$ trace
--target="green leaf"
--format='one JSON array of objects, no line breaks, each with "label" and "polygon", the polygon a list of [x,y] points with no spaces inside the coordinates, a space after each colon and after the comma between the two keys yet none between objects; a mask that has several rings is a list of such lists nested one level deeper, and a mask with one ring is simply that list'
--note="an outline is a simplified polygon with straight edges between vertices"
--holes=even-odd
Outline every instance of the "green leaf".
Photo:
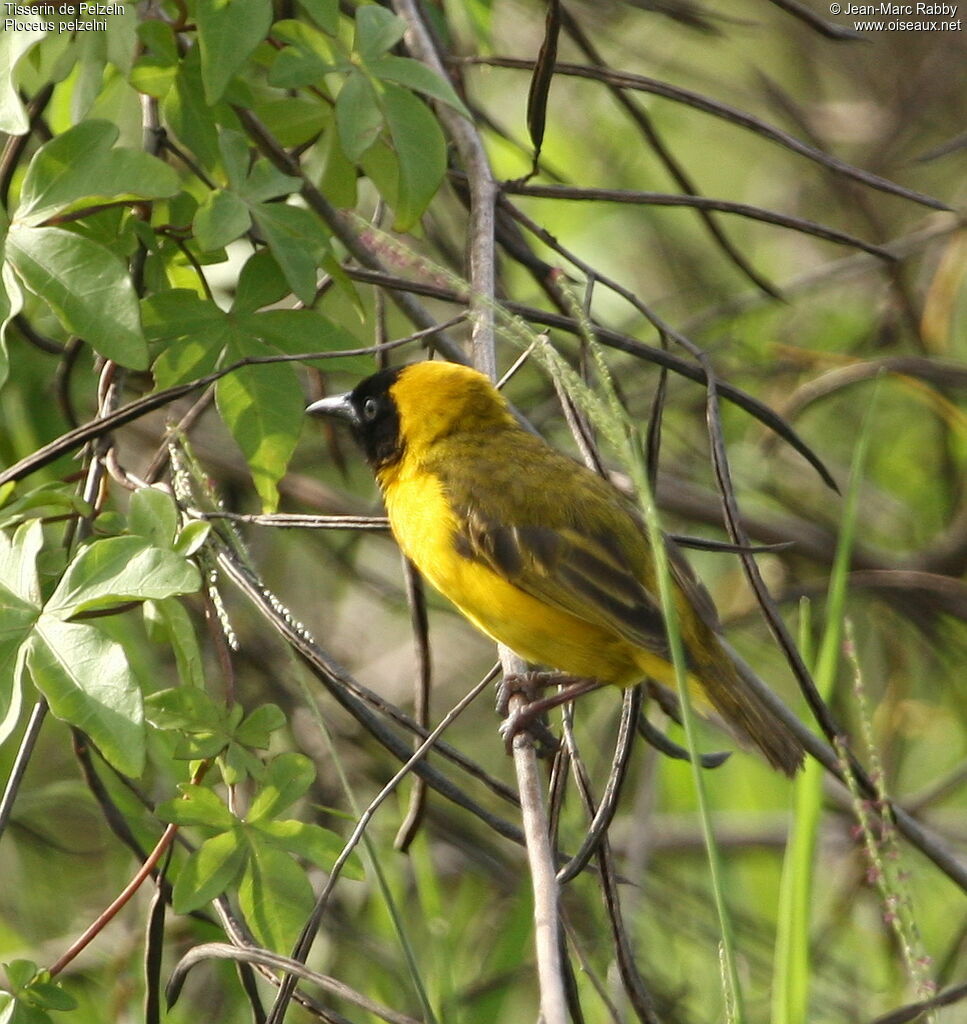
[{"label": "green leaf", "polygon": [[[107,62],[120,72],[119,78],[128,73],[133,65],[138,48],[138,33],[139,15],[135,8],[129,5],[122,5],[122,12],[109,17],[106,31],[99,40],[97,32],[88,33],[88,41],[91,52],[99,54],[103,52]],[[111,72],[108,68],[107,77],[111,77]]]},{"label": "green leaf", "polygon": [[229,130],[223,130],[219,133],[218,144],[222,164],[229,187],[236,191],[240,191],[243,187],[249,172],[251,150],[249,143],[245,135],[240,132]]},{"label": "green leaf", "polygon": [[346,157],[355,164],[373,144],[382,128],[384,119],[377,95],[369,79],[361,71],[354,71],[347,79],[337,97],[335,111],[340,141]]},{"label": "green leaf", "polygon": [[0,745],[8,738],[18,725],[23,704],[26,644],[39,617],[35,608],[19,603],[19,599],[0,583],[0,607],[3,613],[0,617]]},{"label": "green leaf", "polygon": [[132,533],[144,538],[157,548],[171,548],[174,541],[180,518],[174,500],[168,492],[155,487],[141,487],[132,495],[129,507],[129,528]]},{"label": "green leaf", "polygon": [[29,986],[39,972],[38,964],[25,959],[16,959],[3,964],[10,988],[14,991],[19,991]]},{"label": "green leaf", "polygon": [[331,35],[323,32],[305,20],[282,19],[274,23],[272,30],[273,38],[278,41],[291,44],[304,54],[316,56],[321,63],[323,73],[334,71],[348,72],[350,65],[345,46]]},{"label": "green leaf", "polygon": [[[258,940],[267,947],[279,952],[290,951],[312,909],[313,899],[312,889],[305,874],[288,854],[269,843],[253,842],[253,851],[247,863],[238,892],[239,904],[246,921]],[[255,840],[254,831],[249,833],[250,839]]]},{"label": "green leaf", "polygon": [[256,222],[293,292],[306,304],[314,302],[317,276],[317,265],[322,253],[328,249],[328,238],[316,218],[306,209],[280,203],[258,205],[253,211]]},{"label": "green leaf", "polygon": [[232,335],[232,327],[225,314],[213,302],[207,301],[188,289],[173,289],[153,296],[141,303],[145,332],[149,341],[166,343],[166,347],[155,360],[152,369],[158,387],[163,388],[194,379],[211,371]]},{"label": "green leaf", "polygon": [[360,164],[366,175],[375,186],[385,201],[395,209],[397,205],[399,174],[399,162],[393,148],[382,136],[377,142],[363,157]]},{"label": "green leaf", "polygon": [[[151,616],[156,635],[163,630],[165,643],[169,645],[175,657],[179,678],[187,689],[204,687],[205,681],[204,663],[192,621],[186,610],[176,598],[171,598],[156,602],[145,602],[144,611],[146,617]],[[146,698],[146,707],[151,698]]]},{"label": "green leaf", "polygon": [[36,225],[57,213],[62,213],[76,207],[115,200],[164,198],[172,196],[179,191],[178,178],[174,171],[159,159],[139,150],[113,147],[119,136],[118,127],[106,121],[91,120],[76,125],[42,146],[33,157],[26,172],[16,219],[21,224]]},{"label": "green leaf", "polygon": [[34,683],[47,699],[53,714],[77,727],[89,736],[109,763],[126,776],[137,777],[144,768],[145,742],[141,694],[122,647],[93,626],[80,623],[69,623],[45,614],[40,618],[27,644],[27,669]]},{"label": "green leaf", "polygon": [[320,189],[334,206],[349,209],[357,204],[357,167],[347,157],[340,143],[338,131],[328,130],[321,141],[320,154],[323,164],[323,170],[319,185]]},{"label": "green leaf", "polygon": [[2,612],[0,619],[0,726],[5,730],[10,724],[10,720],[19,716],[22,665],[20,653],[21,647],[31,634],[40,614],[37,608],[23,602],[0,581],[0,608]]},{"label": "green leaf", "polygon": [[218,165],[220,156],[217,131],[212,108],[205,100],[202,84],[199,47],[195,45],[181,62],[173,87],[165,98],[162,106],[163,122],[169,125],[176,135],[206,170],[213,171]]},{"label": "green leaf", "polygon": [[[254,823],[253,827],[283,849],[312,863],[326,871],[330,870],[345,846],[345,841],[337,834],[320,826],[291,819],[283,820],[266,820]],[[365,876],[363,865],[354,853],[347,860],[341,870],[341,876],[361,881]]]},{"label": "green leaf", "polygon": [[286,89],[301,88],[318,82],[332,69],[330,64],[314,53],[309,53],[295,46],[288,46],[280,50],[274,61],[269,74],[269,84],[277,88]]},{"label": "green leaf", "polygon": [[[4,1011],[0,1017],[0,1024],[53,1024],[52,1019],[45,1011],[21,1001],[10,1004],[8,1011]],[[6,994],[0,993],[0,1007],[4,1006],[2,1001]]]},{"label": "green leaf", "polygon": [[448,81],[417,60],[389,55],[367,64],[367,70],[381,80],[395,83],[424,94],[447,104],[469,119],[471,115]]},{"label": "green leaf", "polygon": [[25,21],[34,22],[38,20],[35,16],[16,15],[11,19],[4,19],[15,23],[0,32],[0,131],[10,135],[24,135],[30,130],[30,123],[20,98],[16,73],[19,63],[30,49],[45,38],[46,32],[18,29]]},{"label": "green leaf", "polygon": [[354,45],[355,50],[365,62],[379,57],[402,39],[406,29],[406,23],[387,9],[374,4],[358,7],[356,14],[356,29]]},{"label": "green leaf", "polygon": [[195,215],[193,229],[196,241],[203,252],[210,252],[223,248],[246,232],[252,223],[248,207],[235,193],[227,190],[215,190],[206,196]]},{"label": "green leaf", "polygon": [[45,608],[45,613],[68,619],[82,612],[150,598],[157,599],[197,591],[202,583],[196,566],[173,552],[150,546],[143,538],[123,536],[94,541],[82,549],[70,563]]},{"label": "green leaf", "polygon": [[266,160],[258,160],[238,192],[248,203],[259,203],[298,192],[301,186],[300,179],[284,174]]},{"label": "green leaf", "polygon": [[[77,513],[81,515],[90,515],[92,511],[90,505],[79,498],[75,491],[62,486],[46,484],[22,494],[19,498],[0,507],[0,523],[11,526],[16,526],[34,519]],[[14,485],[10,483],[6,487],[12,489]],[[4,575],[0,570],[0,579]]]},{"label": "green leaf", "polygon": [[281,100],[274,100],[258,104],[255,109],[256,116],[267,127],[279,144],[287,148],[302,145],[312,139],[322,131],[330,121],[330,113],[327,107],[317,100],[310,100],[297,97],[288,97]]},{"label": "green leaf", "polygon": [[267,767],[263,786],[257,796],[253,801],[246,819],[250,823],[273,817],[296,801],[307,791],[314,781],[316,773],[311,760],[303,755],[295,753],[284,753],[274,758]]},{"label": "green leaf", "polygon": [[273,511],[278,505],[277,483],[284,474],[301,429],[303,398],[302,388],[294,368],[287,364],[269,364],[252,367],[244,367],[217,382],[216,399],[220,414],[246,458],[265,511]]},{"label": "green leaf", "polygon": [[[23,636],[9,635],[0,641],[0,747],[11,736],[18,726],[23,705],[26,648],[23,644]],[[0,592],[0,603],[4,595]]]},{"label": "green leaf", "polygon": [[[52,982],[50,972],[46,970],[39,970],[36,964],[28,960],[15,960],[7,964],[3,964],[11,992],[15,995],[19,1005],[17,1009],[31,1011],[26,1014],[0,1017],[2,1021],[24,1022],[42,1019],[49,1022],[50,1018],[40,1013],[40,1009],[71,1010],[77,1007],[77,1001],[56,983]],[[5,1004],[0,1001],[0,1009]],[[0,993],[1,997],[8,993]]]},{"label": "green leaf", "polygon": [[36,606],[22,601],[20,597],[7,588],[4,583],[0,582],[0,608],[3,614],[0,618],[0,645],[12,644],[16,647],[26,638],[40,614],[40,610]]},{"label": "green leaf", "polygon": [[269,0],[197,0],[196,14],[201,52],[201,68],[205,101],[211,105],[221,99],[231,78],[239,72],[259,43],[266,37],[272,20],[272,8]]},{"label": "green leaf", "polygon": [[271,741],[271,734],[286,725],[287,719],[283,711],[276,704],[266,704],[260,706],[247,716],[235,731],[234,738],[238,743],[259,749],[266,749]]},{"label": "green leaf", "polygon": [[214,732],[200,732],[182,736],[178,738],[173,749],[172,755],[176,760],[194,761],[214,759],[222,755],[230,743],[228,736],[222,730]]},{"label": "green leaf", "polygon": [[269,310],[237,317],[239,326],[247,332],[275,346],[284,352],[295,354],[307,352],[335,351],[341,348],[351,349],[357,347],[356,339],[347,331],[314,310]]},{"label": "green leaf", "polygon": [[30,997],[39,1008],[58,1011],[69,1011],[77,1008],[77,1000],[57,984],[47,981],[40,981],[31,985],[29,991]]},{"label": "green leaf", "polygon": [[145,698],[145,715],[148,721],[157,728],[167,730],[200,731],[209,732],[222,727],[224,719],[224,710],[204,689],[181,686],[158,691]]},{"label": "green leaf", "polygon": [[[36,566],[37,557],[43,546],[43,525],[37,520],[31,520],[18,527],[12,539],[4,532],[0,531],[0,580],[19,600],[39,609],[42,601]],[[4,624],[0,619],[0,633]]]},{"label": "green leaf", "polygon": [[7,236],[7,257],[24,286],[47,304],[67,331],[79,335],[101,355],[133,369],[145,369],[148,364],[148,353],[140,322],[137,296],[123,264],[107,249],[79,235],[54,227],[29,227],[13,226]]},{"label": "green leaf", "polygon": [[139,22],[137,29],[137,35],[150,53],[173,64],[179,60],[178,44],[173,27],[169,22],[158,19],[150,19]]},{"label": "green leaf", "polygon": [[158,388],[163,389],[193,380],[206,375],[214,370],[225,342],[229,334],[227,328],[223,328],[224,335],[221,339],[216,336],[187,338],[174,341],[158,356],[151,368]]},{"label": "green leaf", "polygon": [[177,64],[158,57],[144,56],[137,60],[129,75],[129,81],[131,85],[137,92],[159,99],[164,99],[169,93],[177,77]]},{"label": "green leaf", "polygon": [[155,813],[160,819],[182,826],[202,826],[216,829],[220,832],[233,829],[238,823],[236,818],[218,796],[210,788],[189,783],[179,787],[182,794],[182,798],[165,801],[156,807]]},{"label": "green leaf", "polygon": [[150,341],[161,341],[212,332],[213,325],[220,330],[225,321],[224,313],[213,303],[204,299],[191,289],[179,288],[160,292],[144,300],[142,304],[145,334]]},{"label": "green leaf", "polygon": [[[23,294],[9,264],[3,260],[2,251],[3,247],[0,243],[0,388],[5,383],[9,375],[9,358],[6,340],[7,331],[12,320],[19,313],[23,306]],[[2,211],[0,211],[0,220],[2,220]]]},{"label": "green leaf", "polygon": [[260,249],[247,260],[240,273],[232,308],[233,312],[247,313],[278,302],[288,294],[290,289],[276,259],[268,249]]},{"label": "green leaf", "polygon": [[446,169],[446,143],[437,121],[425,104],[410,92],[392,84],[385,84],[382,101],[387,123],[399,164],[398,192],[394,230],[408,231],[418,220],[441,183]]},{"label": "green leaf", "polygon": [[309,14],[319,27],[331,35],[336,35],[339,25],[339,0],[299,0],[300,6]]},{"label": "green leaf", "polygon": [[187,914],[204,906],[224,892],[235,880],[242,870],[248,855],[248,847],[240,830],[231,829],[204,841],[198,850],[191,855],[180,871],[173,889],[173,909],[179,914]]},{"label": "green leaf", "polygon": [[175,541],[173,550],[177,553],[186,558],[195,554],[205,543],[211,532],[211,523],[197,520],[188,523],[178,534]]},{"label": "green leaf", "polygon": [[260,779],[264,773],[264,764],[259,758],[246,748],[235,742],[231,742],[219,756],[218,761],[224,782],[228,785],[235,785],[250,777],[256,780]]}]

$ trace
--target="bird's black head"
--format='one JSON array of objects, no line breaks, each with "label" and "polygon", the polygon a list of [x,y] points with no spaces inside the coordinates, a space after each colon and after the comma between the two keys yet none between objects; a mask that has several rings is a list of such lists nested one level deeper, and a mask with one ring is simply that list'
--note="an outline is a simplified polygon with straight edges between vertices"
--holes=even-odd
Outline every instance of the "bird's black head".
[{"label": "bird's black head", "polygon": [[349,393],[328,397],[313,403],[306,410],[308,414],[334,416],[349,423],[371,466],[376,470],[399,460],[403,450],[399,411],[390,390],[402,371],[402,367],[381,371],[363,380]]}]

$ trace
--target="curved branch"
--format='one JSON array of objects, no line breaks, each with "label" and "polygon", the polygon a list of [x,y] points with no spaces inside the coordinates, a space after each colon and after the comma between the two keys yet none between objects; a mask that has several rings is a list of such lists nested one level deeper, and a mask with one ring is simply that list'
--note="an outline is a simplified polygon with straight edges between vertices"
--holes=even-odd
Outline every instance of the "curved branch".
[{"label": "curved branch", "polygon": [[[695,92],[647,77],[627,72],[609,71],[577,64],[557,63],[555,73],[585,78],[603,83],[613,83],[625,88],[651,93],[697,109],[748,130],[827,168],[882,192],[892,194],[930,208],[951,212],[951,207],[937,199],[904,187],[879,176],[855,167],[802,141],[748,113],[718,102]],[[504,57],[472,57],[456,58],[459,63],[470,65],[481,65],[531,71],[534,61]]]},{"label": "curved branch", "polygon": [[864,241],[856,237],[808,220],[764,209],[753,205],[701,196],[618,189],[584,188],[561,185],[535,185],[508,181],[501,187],[505,193],[544,198],[577,201],[592,201],[644,206],[685,207],[700,210],[730,213],[782,227],[838,244],[856,248],[876,256],[891,263],[895,258],[888,249]]}]

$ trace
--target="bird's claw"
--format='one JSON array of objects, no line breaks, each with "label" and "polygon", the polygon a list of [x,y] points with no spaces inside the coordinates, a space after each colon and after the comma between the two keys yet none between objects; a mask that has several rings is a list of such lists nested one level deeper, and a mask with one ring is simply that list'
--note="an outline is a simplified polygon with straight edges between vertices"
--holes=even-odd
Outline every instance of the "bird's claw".
[{"label": "bird's claw", "polygon": [[[512,754],[515,737],[524,732],[528,733],[534,741],[539,755],[544,756],[554,753],[559,747],[559,742],[546,724],[546,708],[541,700],[544,689],[556,682],[557,674],[537,671],[529,671],[520,673],[512,673],[505,676],[497,686],[496,710],[502,721],[499,729],[508,754]],[[523,702],[512,708],[512,699],[515,695],[523,698]]]},{"label": "bird's claw", "polygon": [[[602,685],[597,680],[569,675],[564,673],[533,671],[510,674],[498,685],[497,710],[504,720],[500,728],[508,753],[512,752],[514,738],[523,731],[529,732],[536,741],[540,755],[556,752],[560,744],[547,727],[545,716],[548,711],[571,701],[576,697],[597,689]],[[551,685],[561,687],[558,693],[546,696],[541,692]],[[516,706],[511,705],[513,696],[520,696],[523,700]]]},{"label": "bird's claw", "polygon": [[504,741],[507,754],[512,754],[516,737],[524,732],[534,741],[538,756],[548,756],[556,752],[560,745],[559,741],[545,722],[545,712],[540,708],[527,703],[507,712],[499,727],[499,731]]},{"label": "bird's claw", "polygon": [[549,673],[534,671],[527,671],[520,673],[512,673],[504,676],[497,685],[496,692],[496,711],[499,717],[503,719],[509,717],[511,698],[516,695],[522,695],[528,703],[537,700],[543,690],[553,682],[553,676]]}]

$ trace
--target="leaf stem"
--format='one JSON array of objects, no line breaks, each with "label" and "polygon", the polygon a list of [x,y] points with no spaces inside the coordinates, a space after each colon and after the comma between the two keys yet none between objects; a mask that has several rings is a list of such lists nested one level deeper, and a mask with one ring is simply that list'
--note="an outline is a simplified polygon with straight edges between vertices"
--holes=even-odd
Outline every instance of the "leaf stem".
[{"label": "leaf stem", "polygon": [[[172,823],[167,826],[153,849],[129,883],[113,901],[75,941],[48,970],[52,978],[58,974],[77,957],[112,920],[129,901],[138,889],[154,870],[161,858],[172,844],[180,826]],[[196,785],[200,783],[209,769],[211,762],[207,760],[200,764],[192,776],[189,784]]]}]

